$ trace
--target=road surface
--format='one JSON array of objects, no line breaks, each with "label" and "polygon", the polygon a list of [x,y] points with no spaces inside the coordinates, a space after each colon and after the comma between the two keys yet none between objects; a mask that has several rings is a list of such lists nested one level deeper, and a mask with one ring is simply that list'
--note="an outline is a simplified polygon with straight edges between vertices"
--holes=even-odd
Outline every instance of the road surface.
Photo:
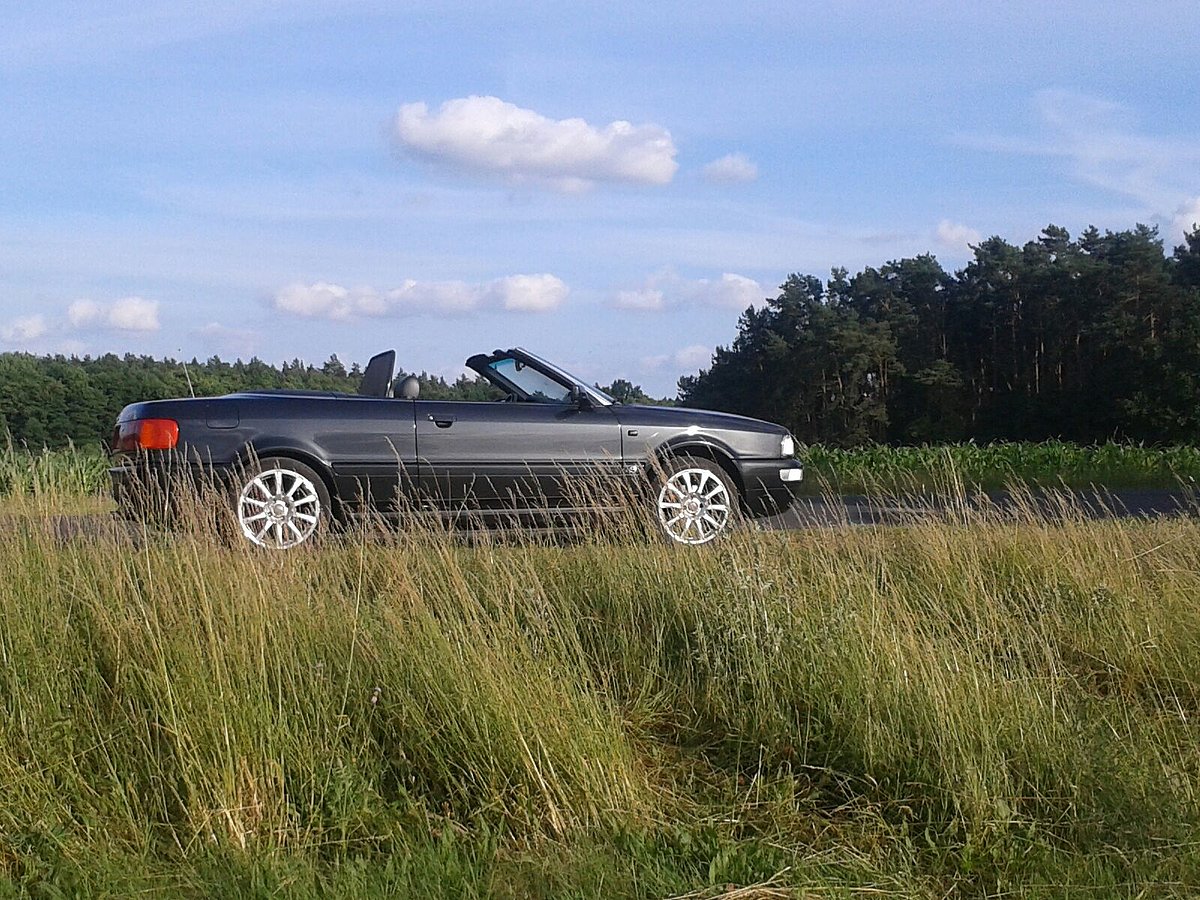
[{"label": "road surface", "polygon": [[[1000,491],[959,501],[935,496],[891,498],[872,498],[863,496],[807,497],[799,499],[787,512],[759,521],[772,531],[855,526],[904,526],[924,521],[952,519],[978,522],[981,516],[989,520],[1026,520],[1032,515],[1051,521],[1067,516],[1093,519],[1132,518],[1150,519],[1186,515],[1200,515],[1200,502],[1195,494],[1174,490],[1129,490],[1015,495]],[[66,540],[106,537],[136,542],[143,533],[142,527],[108,514],[59,515],[46,518],[26,516],[0,516],[0,538],[33,529]]]},{"label": "road surface", "polygon": [[885,499],[856,496],[799,498],[789,511],[766,520],[770,528],[789,530],[844,525],[903,525],[924,519],[976,514],[999,518],[1029,517],[1030,513],[1050,521],[1072,513],[1091,519],[1132,518],[1155,518],[1197,514],[1200,510],[1196,496],[1177,490],[1127,490],[1115,491],[1092,490],[1077,492],[1040,492],[1015,495],[1002,490],[962,500],[953,500],[933,495]]}]

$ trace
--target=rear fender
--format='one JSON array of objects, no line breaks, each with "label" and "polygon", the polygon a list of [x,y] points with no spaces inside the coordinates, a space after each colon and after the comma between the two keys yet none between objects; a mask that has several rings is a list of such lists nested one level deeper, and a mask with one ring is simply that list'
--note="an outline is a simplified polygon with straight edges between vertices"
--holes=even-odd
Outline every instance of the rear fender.
[{"label": "rear fender", "polygon": [[247,469],[262,459],[272,457],[286,458],[302,463],[310,468],[320,476],[336,508],[340,506],[341,499],[337,492],[332,474],[327,463],[315,452],[315,448],[298,446],[294,443],[275,442],[268,439],[257,439],[253,443],[247,444],[241,449],[232,467],[236,473]]}]

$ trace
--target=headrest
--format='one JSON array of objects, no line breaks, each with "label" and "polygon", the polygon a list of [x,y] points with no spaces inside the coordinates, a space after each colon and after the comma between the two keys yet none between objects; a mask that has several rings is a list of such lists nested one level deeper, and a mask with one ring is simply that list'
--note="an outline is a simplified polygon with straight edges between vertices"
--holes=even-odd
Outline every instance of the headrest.
[{"label": "headrest", "polygon": [[396,396],[405,399],[416,399],[419,394],[420,384],[418,378],[413,375],[409,375],[400,381],[396,388]]},{"label": "headrest", "polygon": [[359,389],[359,395],[384,398],[388,396],[388,390],[391,383],[395,360],[395,351],[386,351],[371,358],[364,373]]}]

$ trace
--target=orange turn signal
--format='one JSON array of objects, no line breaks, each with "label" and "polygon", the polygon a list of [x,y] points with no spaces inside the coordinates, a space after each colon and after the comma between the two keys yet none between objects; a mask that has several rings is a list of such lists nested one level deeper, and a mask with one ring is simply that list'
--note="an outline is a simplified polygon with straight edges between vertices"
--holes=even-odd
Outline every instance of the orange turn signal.
[{"label": "orange turn signal", "polygon": [[179,428],[176,420],[166,419],[142,419],[120,423],[117,429],[115,448],[120,451],[149,450],[165,450],[174,448],[178,445]]}]

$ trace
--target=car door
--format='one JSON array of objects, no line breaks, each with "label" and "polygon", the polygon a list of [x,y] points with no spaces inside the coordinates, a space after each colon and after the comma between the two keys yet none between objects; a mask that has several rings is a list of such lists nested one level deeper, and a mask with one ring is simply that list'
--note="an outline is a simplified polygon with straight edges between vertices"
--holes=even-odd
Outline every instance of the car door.
[{"label": "car door", "polygon": [[597,481],[621,475],[621,430],[616,415],[610,407],[593,407],[574,403],[417,401],[415,414],[421,495],[444,508],[517,509],[574,505],[579,495]]},{"label": "car door", "polygon": [[336,416],[327,421],[313,421],[309,425],[315,443],[329,458],[338,496],[353,510],[369,506],[382,513],[393,514],[406,504],[406,496],[414,491],[418,468],[414,422],[414,401],[396,398],[354,398],[339,399]]}]

